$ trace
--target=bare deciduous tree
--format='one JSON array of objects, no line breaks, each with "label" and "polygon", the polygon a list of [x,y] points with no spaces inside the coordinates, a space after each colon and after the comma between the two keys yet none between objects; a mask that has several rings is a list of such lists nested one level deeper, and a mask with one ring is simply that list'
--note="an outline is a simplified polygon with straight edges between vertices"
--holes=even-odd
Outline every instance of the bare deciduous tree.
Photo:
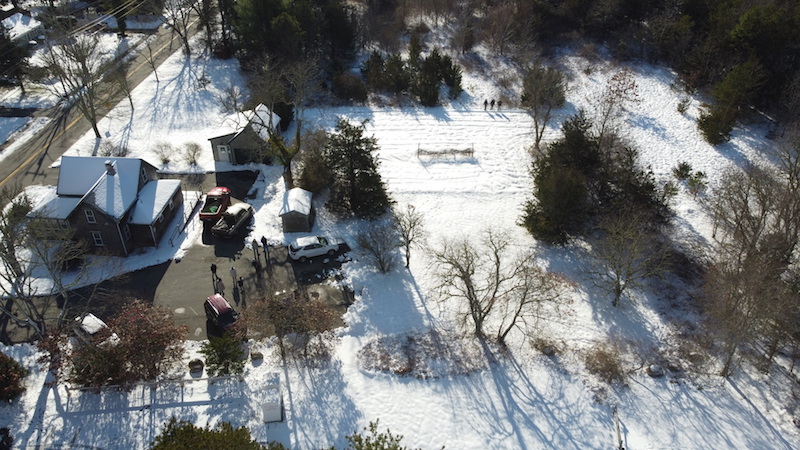
[{"label": "bare deciduous tree", "polygon": [[0,233],[2,240],[0,247],[0,260],[3,266],[0,270],[0,292],[4,299],[0,306],[0,311],[10,322],[21,328],[29,328],[37,338],[41,339],[47,335],[52,327],[59,329],[63,323],[69,291],[82,283],[94,267],[90,264],[80,264],[76,271],[65,272],[74,262],[82,259],[88,251],[85,243],[72,241],[72,230],[36,213],[30,218],[32,206],[25,194],[16,195],[16,191],[5,188],[0,195],[0,203],[7,205],[0,213]]},{"label": "bare deciduous tree", "polygon": [[800,312],[793,272],[795,265],[794,257],[800,233],[800,183],[800,144],[788,140],[780,149],[781,166],[776,170],[754,167],[726,172],[709,203],[715,222],[715,238],[717,244],[714,267],[706,277],[705,288],[708,299],[708,314],[723,343],[723,367],[720,375],[727,376],[733,371],[738,351],[744,346],[766,343],[768,350],[759,352],[766,364],[770,362],[782,343],[791,338],[799,329],[794,318]]},{"label": "bare deciduous tree", "polygon": [[[531,319],[539,316],[540,305],[557,299],[560,294],[560,280],[534,265],[529,254],[515,259],[509,256],[511,248],[509,239],[504,234],[489,230],[484,232],[482,239],[476,242],[468,239],[445,241],[441,248],[433,251],[434,263],[437,267],[440,291],[445,299],[457,298],[465,302],[459,313],[459,321],[462,326],[470,329],[480,340],[487,337],[489,323],[497,326],[496,338],[502,345],[512,329],[519,328],[533,325]],[[475,244],[480,245],[480,250],[476,250]]]},{"label": "bare deciduous tree", "polygon": [[106,77],[106,79],[118,87],[121,92],[128,98],[131,110],[133,110],[134,106],[132,98],[132,87],[129,78],[129,74],[130,62],[121,61],[108,70]]},{"label": "bare deciduous tree", "polygon": [[221,90],[223,92],[216,97],[225,112],[238,112],[242,111],[242,100],[245,94],[242,88],[237,85],[231,84]]},{"label": "bare deciduous tree", "polygon": [[191,17],[192,7],[197,0],[166,0],[164,7],[167,21],[171,28],[180,38],[184,49],[184,53],[188,58],[191,54],[191,47],[189,42]]},{"label": "bare deciduous tree", "polygon": [[527,69],[523,82],[522,105],[527,109],[533,120],[534,130],[534,149],[538,151],[546,128],[551,119],[553,110],[559,108],[564,105],[566,98],[566,84],[564,76],[557,69],[550,67],[545,67],[538,63]]},{"label": "bare deciduous tree", "polygon": [[304,117],[304,113],[309,103],[309,101],[322,92],[321,86],[322,72],[318,61],[309,58],[297,62],[291,65],[284,74],[289,86],[290,98],[294,105],[296,113],[295,114],[296,127],[295,138],[295,145],[299,148]]},{"label": "bare deciduous tree", "polygon": [[511,1],[506,1],[492,7],[487,13],[487,26],[485,32],[494,50],[497,50],[500,55],[504,55],[509,44],[512,39],[519,30],[519,23],[513,19],[516,11],[516,3]]},{"label": "bare deciduous tree", "polygon": [[400,245],[404,248],[405,256],[405,267],[409,268],[410,262],[411,248],[424,242],[427,235],[425,228],[424,217],[413,205],[408,204],[403,208],[395,207],[393,210],[395,221],[394,226],[399,236]]},{"label": "bare deciduous tree", "polygon": [[43,65],[47,74],[55,79],[57,83],[51,84],[51,88],[58,97],[71,100],[90,123],[97,139],[102,137],[97,125],[99,119],[98,108],[100,100],[102,80],[109,64],[103,54],[99,39],[96,34],[80,34],[52,45],[47,39],[47,48],[42,54]]},{"label": "bare deciduous tree", "polygon": [[631,71],[627,69],[622,69],[612,76],[608,81],[605,89],[599,97],[595,101],[596,117],[594,124],[597,132],[598,140],[602,143],[604,139],[610,132],[613,133],[617,127],[617,120],[628,105],[636,103],[640,101],[638,94],[638,86],[635,79],[635,74]]},{"label": "bare deciduous tree", "polygon": [[159,83],[159,77],[157,71],[158,65],[156,59],[156,54],[152,44],[153,38],[147,38],[145,41],[145,45],[144,49],[142,53],[145,57],[147,63],[150,67],[155,77],[157,83]]},{"label": "bare deciduous tree", "polygon": [[592,245],[592,252],[597,262],[597,267],[588,271],[594,284],[612,296],[612,304],[615,308],[624,294],[632,288],[640,287],[643,281],[649,278],[659,276],[665,272],[668,261],[666,245],[660,242],[655,232],[646,228],[644,224],[650,222],[643,213],[635,211],[627,211],[602,218],[600,227],[604,236]]},{"label": "bare deciduous tree", "polygon": [[397,258],[395,251],[401,245],[401,241],[395,228],[390,225],[383,223],[372,223],[365,232],[358,235],[357,240],[358,245],[366,254],[369,259],[377,265],[381,273],[387,273],[394,269]]}]

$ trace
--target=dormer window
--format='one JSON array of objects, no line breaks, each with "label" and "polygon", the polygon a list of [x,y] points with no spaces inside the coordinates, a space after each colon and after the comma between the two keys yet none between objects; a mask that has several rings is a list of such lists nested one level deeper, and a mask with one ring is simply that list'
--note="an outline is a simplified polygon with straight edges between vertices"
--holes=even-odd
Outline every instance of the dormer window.
[{"label": "dormer window", "polygon": [[84,211],[87,222],[92,224],[96,223],[96,218],[93,210],[88,209]]}]

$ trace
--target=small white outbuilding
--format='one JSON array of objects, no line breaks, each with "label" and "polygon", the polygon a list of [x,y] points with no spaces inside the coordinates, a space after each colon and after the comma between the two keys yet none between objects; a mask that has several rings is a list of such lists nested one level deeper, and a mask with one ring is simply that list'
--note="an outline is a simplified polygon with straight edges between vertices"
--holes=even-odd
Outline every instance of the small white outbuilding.
[{"label": "small white outbuilding", "polygon": [[295,188],[288,190],[285,194],[283,204],[279,214],[282,220],[283,232],[310,232],[312,228],[314,220],[315,212],[312,202],[313,193],[301,188]]}]

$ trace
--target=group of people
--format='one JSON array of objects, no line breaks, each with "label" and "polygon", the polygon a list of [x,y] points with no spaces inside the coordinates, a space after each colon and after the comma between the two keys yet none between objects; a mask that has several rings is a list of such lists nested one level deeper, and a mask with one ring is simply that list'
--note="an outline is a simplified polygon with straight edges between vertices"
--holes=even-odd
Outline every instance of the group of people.
[{"label": "group of people", "polygon": [[488,106],[490,110],[491,109],[494,109],[496,103],[497,107],[497,110],[501,110],[500,109],[502,105],[502,100],[499,100],[495,101],[495,99],[491,99],[491,101],[487,100],[484,100],[484,110],[486,110]]},{"label": "group of people", "polygon": [[[217,276],[217,265],[212,263],[210,267],[212,274],[212,280],[214,288],[214,292],[223,296],[224,298],[226,285],[225,284],[221,277]],[[238,276],[236,269],[232,266],[230,269],[230,274],[234,283],[234,291],[238,283],[239,290],[241,293],[243,286],[244,282],[243,277]]]}]

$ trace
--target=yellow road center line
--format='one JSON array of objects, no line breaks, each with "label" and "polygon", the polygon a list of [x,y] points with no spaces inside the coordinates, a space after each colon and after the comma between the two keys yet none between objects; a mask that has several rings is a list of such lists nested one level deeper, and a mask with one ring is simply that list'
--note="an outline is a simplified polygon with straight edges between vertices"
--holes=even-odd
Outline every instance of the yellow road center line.
[{"label": "yellow road center line", "polygon": [[[6,177],[0,182],[0,189],[12,178],[18,174],[37,158],[38,158],[49,148],[50,144],[62,136],[78,122],[84,118],[81,114],[55,135],[53,136],[47,144],[41,147]],[[170,41],[160,47],[151,57],[154,58],[160,54],[163,50],[172,45],[173,38]],[[137,66],[131,73],[138,71],[142,66],[149,62],[145,61]]]}]

